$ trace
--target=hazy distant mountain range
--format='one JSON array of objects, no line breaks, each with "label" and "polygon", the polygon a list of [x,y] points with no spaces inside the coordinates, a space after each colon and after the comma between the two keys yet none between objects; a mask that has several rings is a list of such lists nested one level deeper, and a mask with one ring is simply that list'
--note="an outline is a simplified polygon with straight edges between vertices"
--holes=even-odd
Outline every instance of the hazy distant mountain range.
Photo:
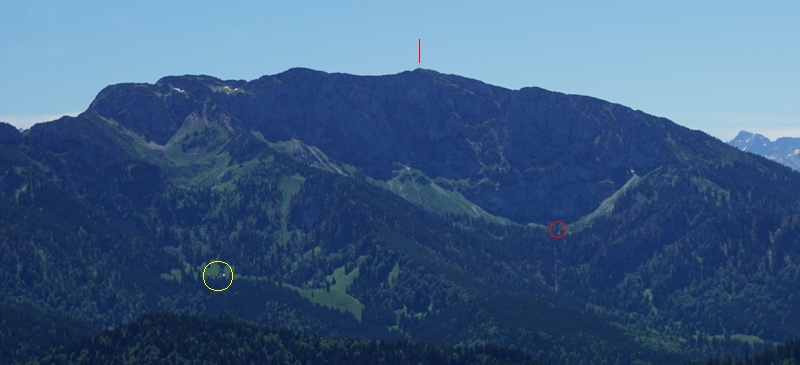
[{"label": "hazy distant mountain range", "polygon": [[[557,363],[672,364],[719,354],[743,354],[800,336],[800,190],[800,174],[665,119],[591,97],[568,95],[537,88],[509,90],[466,78],[423,69],[372,78],[295,69],[250,81],[188,75],[165,77],[153,84],[118,84],[104,88],[83,114],[33,126],[24,133],[0,123],[0,303],[16,320],[0,321],[0,351],[19,362],[101,328],[134,322],[133,328],[109,331],[67,353],[111,351],[109,336],[136,330],[145,343],[121,342],[119,348],[135,350],[160,336],[146,328],[153,318],[136,321],[148,312],[173,312],[201,316],[222,314],[297,333],[438,342],[449,345],[514,347],[540,360]],[[230,262],[237,277],[229,290],[214,293],[205,287],[203,269],[212,259]],[[568,231],[557,239],[547,229],[555,221],[564,221]],[[194,329],[197,320],[175,320],[168,316],[158,320]]]},{"label": "hazy distant mountain range", "polygon": [[790,167],[795,170],[800,171],[800,138],[796,138],[782,137],[773,142],[765,136],[744,131],[741,131],[729,144],[741,150],[757,154]]}]

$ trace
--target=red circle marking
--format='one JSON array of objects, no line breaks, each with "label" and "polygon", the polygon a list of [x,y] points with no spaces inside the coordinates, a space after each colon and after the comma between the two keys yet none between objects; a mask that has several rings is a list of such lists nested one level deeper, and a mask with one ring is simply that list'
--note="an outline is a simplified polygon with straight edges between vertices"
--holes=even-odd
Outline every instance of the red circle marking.
[{"label": "red circle marking", "polygon": [[[548,228],[548,231],[552,238],[561,238],[565,236],[567,232],[567,226],[564,222],[560,221],[556,221],[552,222]],[[557,224],[561,224],[564,228],[563,232],[562,234],[557,236],[553,234],[552,229],[552,227]]]}]

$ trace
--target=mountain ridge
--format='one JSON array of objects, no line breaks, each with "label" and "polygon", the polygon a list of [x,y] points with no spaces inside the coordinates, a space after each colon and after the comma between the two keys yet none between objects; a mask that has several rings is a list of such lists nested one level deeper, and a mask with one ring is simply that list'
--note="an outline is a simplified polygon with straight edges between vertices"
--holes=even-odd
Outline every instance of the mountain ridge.
[{"label": "mountain ridge", "polygon": [[[795,284],[800,268],[799,175],[701,133],[620,105],[532,88],[514,91],[426,71],[366,77],[295,70],[285,75],[231,83],[203,76],[164,78],[155,84],[126,84],[106,87],[85,113],[32,127],[17,144],[0,144],[0,246],[5,259],[0,264],[2,302],[115,327],[153,310],[202,315],[225,313],[264,324],[308,332],[383,338],[399,337],[455,344],[495,344],[518,347],[552,362],[674,363],[715,353],[740,354],[797,336],[800,320]],[[238,281],[221,296],[206,290],[200,277],[204,265],[215,258],[233,263]],[[546,228],[554,218],[569,223],[566,237],[554,239]],[[515,209],[537,219],[513,218]]]},{"label": "mountain ridge", "polygon": [[[346,74],[327,74],[306,69],[292,69],[273,76],[266,76],[249,82],[221,80],[206,76],[164,77],[155,84],[123,84],[106,87],[82,116],[117,120],[126,128],[159,145],[164,145],[195,111],[202,110],[246,130],[257,131],[272,143],[294,138],[325,151],[335,160],[357,167],[367,175],[380,181],[391,180],[395,162],[416,169],[429,176],[439,176],[451,180],[468,180],[469,184],[458,192],[490,213],[516,222],[545,224],[555,219],[574,221],[590,213],[630,178],[632,170],[644,173],[661,163],[669,146],[642,131],[638,123],[664,124],[663,133],[684,134],[690,132],[666,121],[594,98],[555,93],[538,88],[525,88],[515,91],[484,84],[479,81],[425,70],[417,70],[389,76],[372,76],[363,80]],[[608,152],[588,164],[585,157],[599,145]],[[602,119],[581,121],[580,114],[601,112]],[[367,95],[378,86],[389,88],[381,95]],[[623,127],[615,119],[640,121]],[[297,82],[308,86],[301,90],[286,86]],[[430,101],[445,98],[445,108],[437,106]],[[569,110],[568,115],[555,115],[549,110]],[[562,126],[560,120],[575,120],[579,122]],[[548,104],[565,98],[570,101],[554,105]],[[553,130],[553,136],[544,136],[542,130]],[[597,123],[606,123],[605,131],[598,129]],[[543,105],[535,110],[521,105]],[[581,112],[575,105],[594,110]],[[559,202],[553,202],[545,196],[555,196]],[[538,181],[534,186],[521,181]],[[443,156],[463,156],[458,160]],[[152,105],[143,109],[139,105]]]},{"label": "mountain ridge", "polygon": [[800,171],[800,138],[785,137],[781,137],[773,141],[763,135],[744,131],[740,131],[738,135],[727,143],[741,150],[757,154],[771,160],[787,166],[797,171]]}]

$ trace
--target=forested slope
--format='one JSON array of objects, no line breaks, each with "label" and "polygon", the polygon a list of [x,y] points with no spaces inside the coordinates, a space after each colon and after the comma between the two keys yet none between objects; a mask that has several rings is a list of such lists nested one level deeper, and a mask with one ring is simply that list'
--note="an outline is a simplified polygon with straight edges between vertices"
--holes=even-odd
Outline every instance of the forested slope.
[{"label": "forested slope", "polygon": [[378,364],[473,364],[490,365],[539,364],[531,356],[520,351],[487,346],[473,348],[436,346],[430,344],[405,341],[360,340],[324,337],[281,330],[273,330],[230,318],[202,318],[169,314],[151,314],[123,327],[105,332],[35,361],[29,364],[219,364]]},{"label": "forested slope", "polygon": [[[800,173],[737,150],[703,134],[619,105],[539,89],[505,90],[462,78],[423,70],[374,79],[296,70],[246,83],[196,76],[164,78],[155,84],[121,84],[104,89],[84,114],[38,125],[0,143],[0,303],[52,316],[65,316],[100,327],[118,327],[152,311],[195,315],[226,314],[273,327],[320,334],[388,339],[401,338],[456,344],[513,346],[550,362],[675,363],[721,354],[743,355],[798,336],[800,260]],[[206,289],[201,279],[203,267],[214,259],[231,263],[237,277],[230,289],[219,294]],[[568,232],[562,240],[550,237],[546,227],[549,219],[566,221]],[[11,343],[5,352],[28,356],[33,353]]]}]

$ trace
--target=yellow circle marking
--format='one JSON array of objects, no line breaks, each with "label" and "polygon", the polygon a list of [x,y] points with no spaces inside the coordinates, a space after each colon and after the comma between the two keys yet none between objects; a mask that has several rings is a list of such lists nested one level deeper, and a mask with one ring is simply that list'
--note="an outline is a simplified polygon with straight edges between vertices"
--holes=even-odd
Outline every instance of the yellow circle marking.
[{"label": "yellow circle marking", "polygon": [[[205,286],[210,290],[214,291],[215,292],[221,292],[226,290],[231,286],[234,279],[234,273],[232,267],[227,263],[221,260],[215,260],[210,262],[205,266],[202,274],[202,278]],[[229,267],[230,269],[231,276],[229,284],[225,288],[221,289],[215,289],[211,287],[206,283],[205,274],[206,271],[209,266],[215,263],[221,263]]]}]

